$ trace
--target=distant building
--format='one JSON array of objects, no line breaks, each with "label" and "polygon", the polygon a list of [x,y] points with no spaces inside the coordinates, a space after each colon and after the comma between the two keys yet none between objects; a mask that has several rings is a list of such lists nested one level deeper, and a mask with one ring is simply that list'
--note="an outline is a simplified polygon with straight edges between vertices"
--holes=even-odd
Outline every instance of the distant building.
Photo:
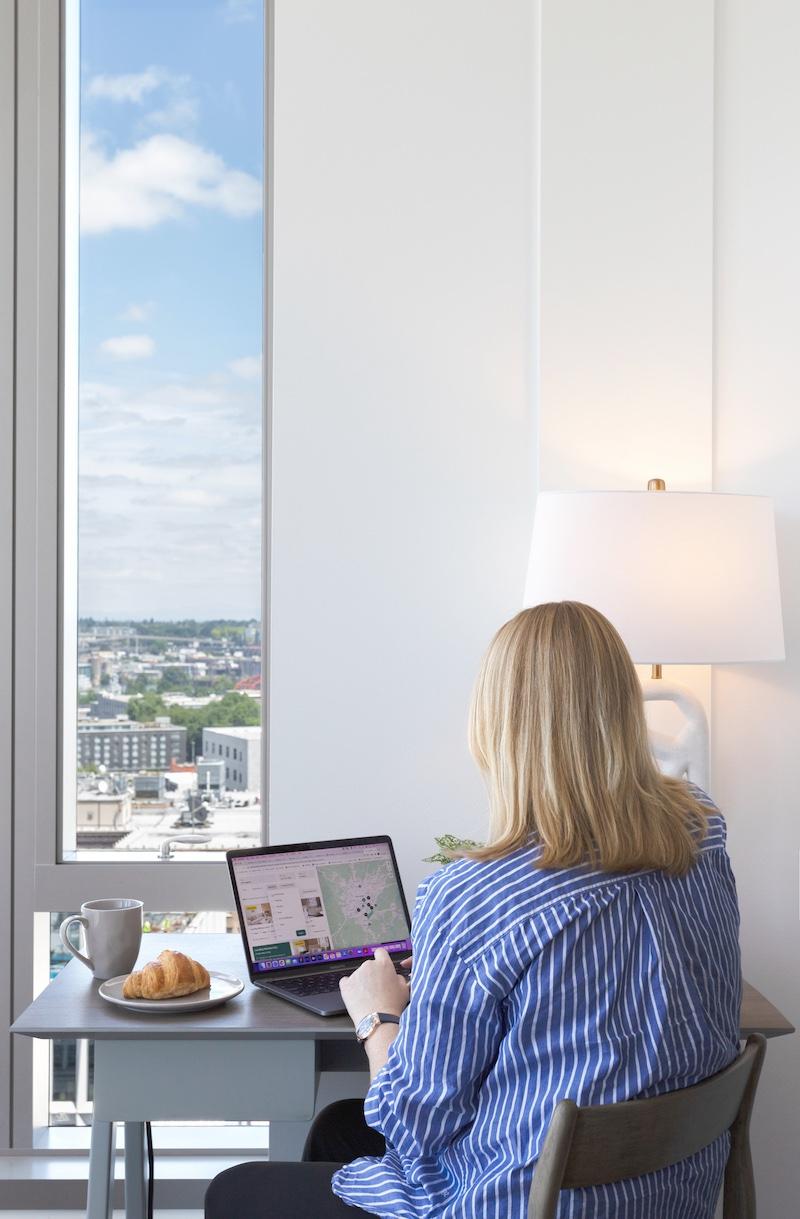
[{"label": "distant building", "polygon": [[99,831],[114,830],[127,831],[131,821],[131,800],[129,794],[105,794],[96,792],[80,793],[77,798],[76,809],[76,828],[80,831],[94,830]]},{"label": "distant building", "polygon": [[162,700],[167,707],[175,706],[186,709],[201,709],[213,702],[220,701],[222,695],[212,694],[208,694],[200,696],[193,696],[172,692],[167,692],[161,695]]},{"label": "distant building", "polygon": [[112,666],[115,660],[115,653],[106,651],[92,653],[90,660],[92,684],[96,687],[100,685],[103,677],[110,677]]},{"label": "distant building", "polygon": [[203,757],[205,761],[223,761],[225,768],[225,787],[229,790],[260,792],[260,771],[261,727],[255,726],[222,728],[204,728],[202,735]]},{"label": "distant building", "polygon": [[127,718],[129,701],[129,696],[100,693],[90,707],[91,718],[106,720],[114,719],[121,715]]},{"label": "distant building", "polygon": [[172,724],[168,717],[160,717],[155,723],[143,723],[127,720],[114,720],[79,722],[77,728],[78,766],[103,765],[109,770],[139,771],[144,770],[167,770],[173,760],[182,762],[186,759],[187,729]]},{"label": "distant building", "polygon": [[226,785],[225,776],[225,761],[221,758],[215,759],[200,757],[196,759],[197,779],[197,790],[201,795],[206,792],[213,792],[218,794],[225,790]]},{"label": "distant building", "polygon": [[133,780],[134,796],[137,800],[144,799],[163,800],[165,793],[165,781],[163,773],[157,774],[136,774]]},{"label": "distant building", "polygon": [[235,684],[234,689],[236,692],[247,693],[255,692],[260,694],[261,688],[261,678],[260,673],[257,675],[244,677]]}]

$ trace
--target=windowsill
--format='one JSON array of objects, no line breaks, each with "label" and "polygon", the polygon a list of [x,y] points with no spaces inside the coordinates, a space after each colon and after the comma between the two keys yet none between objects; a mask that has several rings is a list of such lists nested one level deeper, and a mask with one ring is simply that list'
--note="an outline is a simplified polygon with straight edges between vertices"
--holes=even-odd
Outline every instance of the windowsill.
[{"label": "windowsill", "polygon": [[174,854],[167,860],[160,860],[156,851],[121,851],[113,850],[64,852],[59,864],[105,863],[149,863],[170,864],[193,863],[224,863],[227,857],[223,851],[213,851],[174,849]]},{"label": "windowsill", "polygon": [[[153,1136],[154,1150],[157,1155],[187,1157],[217,1155],[232,1156],[263,1155],[267,1153],[269,1144],[268,1125],[254,1126],[190,1125],[167,1125],[153,1124]],[[48,1127],[38,1129],[34,1135],[34,1149],[24,1152],[0,1151],[0,1159],[21,1154],[34,1157],[80,1158],[89,1154],[91,1127]],[[116,1126],[116,1146],[118,1153],[124,1149],[124,1128],[121,1123]]]},{"label": "windowsill", "polygon": [[[86,1154],[79,1156],[37,1155],[14,1153],[0,1154],[0,1217],[5,1209],[30,1210],[56,1218],[61,1210],[84,1211],[86,1206],[89,1160]],[[243,1161],[257,1158],[254,1152],[196,1156],[158,1156],[155,1163],[156,1186],[159,1210],[185,1209],[202,1210],[204,1196],[209,1181],[219,1173]],[[114,1184],[112,1201],[115,1209],[124,1208],[124,1156],[116,1155],[114,1163]]]}]

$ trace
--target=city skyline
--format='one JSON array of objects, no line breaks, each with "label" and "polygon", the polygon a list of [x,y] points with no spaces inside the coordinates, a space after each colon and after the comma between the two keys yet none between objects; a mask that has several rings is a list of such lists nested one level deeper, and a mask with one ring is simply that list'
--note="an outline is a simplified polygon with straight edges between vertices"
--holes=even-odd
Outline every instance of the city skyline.
[{"label": "city skyline", "polygon": [[99,620],[260,619],[263,90],[262,8],[246,0],[82,0],[80,7],[80,217],[78,614]]}]

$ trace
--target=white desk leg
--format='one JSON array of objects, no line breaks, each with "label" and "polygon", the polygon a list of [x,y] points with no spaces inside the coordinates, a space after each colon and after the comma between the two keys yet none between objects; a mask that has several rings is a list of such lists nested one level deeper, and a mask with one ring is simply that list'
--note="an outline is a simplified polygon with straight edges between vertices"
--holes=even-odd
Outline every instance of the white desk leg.
[{"label": "white desk leg", "polygon": [[310,1126],[310,1121],[269,1121],[269,1159],[274,1162],[300,1162],[304,1145]]},{"label": "white desk leg", "polygon": [[126,1219],[146,1219],[146,1200],[147,1196],[144,1147],[144,1122],[125,1122],[125,1211]]},{"label": "white desk leg", "polygon": [[89,1176],[87,1195],[87,1219],[111,1219],[111,1195],[113,1183],[113,1146],[114,1126],[112,1122],[93,1120],[91,1138]]}]

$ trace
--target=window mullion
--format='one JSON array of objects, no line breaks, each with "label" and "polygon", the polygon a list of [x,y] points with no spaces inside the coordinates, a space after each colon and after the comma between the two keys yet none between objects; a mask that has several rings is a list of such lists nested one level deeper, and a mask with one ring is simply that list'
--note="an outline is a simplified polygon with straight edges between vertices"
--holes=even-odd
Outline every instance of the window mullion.
[{"label": "window mullion", "polygon": [[[17,5],[16,311],[15,526],[14,595],[14,755],[13,759],[14,875],[13,1011],[16,1016],[31,1000],[35,984],[34,870],[36,858],[55,862],[55,848],[57,689],[57,462],[59,366],[59,168],[60,6],[41,0]],[[13,1146],[31,1147],[33,1126],[44,1119],[34,1111],[33,1068],[43,1049],[17,1040],[12,1045],[13,1077]]]},{"label": "window mullion", "polygon": [[[0,0],[0,217],[0,390],[0,600],[0,768],[6,779],[0,788],[0,917],[3,929],[3,959],[9,959],[13,932],[12,903],[12,794],[10,781],[13,744],[13,567],[14,305],[14,257],[15,213],[14,182],[16,101],[15,93],[15,14],[13,0]],[[0,1042],[0,1147],[9,1145],[10,1138],[10,1106],[11,1040],[6,1034]],[[12,1011],[11,971],[7,969],[0,974],[0,1004],[5,1017]]]}]

